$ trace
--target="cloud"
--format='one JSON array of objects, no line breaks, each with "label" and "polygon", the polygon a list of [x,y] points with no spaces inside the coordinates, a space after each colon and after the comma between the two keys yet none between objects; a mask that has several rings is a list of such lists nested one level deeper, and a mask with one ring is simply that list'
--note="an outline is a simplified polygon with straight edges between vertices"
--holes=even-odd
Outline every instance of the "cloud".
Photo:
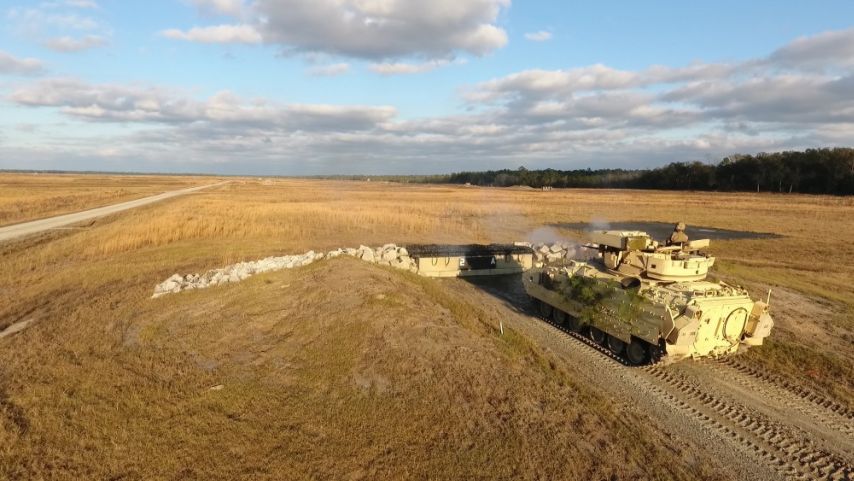
[{"label": "cloud", "polygon": [[157,87],[102,84],[89,84],[78,79],[48,79],[17,89],[11,93],[8,99],[22,106],[57,108],[66,115],[86,121],[129,123],[183,125],[203,124],[213,127],[233,129],[314,130],[345,131],[367,129],[395,117],[396,109],[385,106],[342,106],[307,104],[282,105],[265,99],[246,101],[226,90],[203,100],[196,100],[180,92]]},{"label": "cloud", "polygon": [[45,41],[43,45],[55,51],[67,53],[76,52],[104,46],[108,43],[105,38],[97,35],[88,35],[83,37],[77,38],[66,36],[52,38]]},{"label": "cloud", "polygon": [[[284,104],[271,99],[248,99],[226,91],[202,99],[182,90],[153,86],[89,83],[72,79],[41,79],[16,87],[6,99],[17,108],[48,108],[66,117],[68,131],[57,130],[36,147],[12,135],[0,149],[0,166],[7,159],[26,158],[45,166],[68,161],[70,150],[75,160],[88,159],[93,168],[131,159],[155,170],[212,170],[225,173],[428,173],[503,167],[642,167],[683,160],[718,160],[727,154],[849,144],[854,127],[854,54],[848,53],[847,35],[830,32],[795,40],[764,57],[735,62],[697,62],[686,65],[656,65],[632,70],[601,64],[555,70],[529,69],[468,86],[461,91],[464,113],[418,118],[400,116],[394,107],[379,105],[318,105]],[[416,62],[377,62],[370,67],[396,74],[422,69],[426,65],[447,63],[450,56]],[[123,126],[122,133],[105,137],[98,128],[79,129],[88,122]],[[333,63],[316,69],[340,69]],[[80,137],[80,131],[92,132],[91,137]],[[107,154],[104,144],[114,146]]]},{"label": "cloud", "polygon": [[524,35],[527,40],[538,42],[542,42],[550,40],[553,36],[551,32],[542,30],[535,32],[527,33]]},{"label": "cloud", "polygon": [[194,5],[201,10],[214,13],[232,16],[239,16],[243,10],[244,6],[243,0],[188,0]]},{"label": "cloud", "polygon": [[824,32],[816,35],[800,37],[772,53],[766,61],[771,64],[784,67],[833,69],[854,66],[854,27],[846,30]]},{"label": "cloud", "polygon": [[[105,46],[112,34],[111,29],[91,15],[102,13],[97,3],[91,0],[55,0],[37,3],[32,7],[14,7],[7,11],[7,18],[15,34],[58,52],[70,53]],[[86,10],[85,14],[81,14],[81,10]]]},{"label": "cloud", "polygon": [[33,58],[21,58],[15,57],[8,53],[0,50],[0,74],[19,74],[28,75],[41,73],[43,70],[43,64],[40,60]]},{"label": "cloud", "polygon": [[692,104],[703,110],[707,118],[722,119],[734,119],[751,122],[788,123],[796,125],[854,122],[854,76],[829,77],[806,74],[783,74],[774,77],[754,78],[743,80],[732,79],[720,82],[705,82],[688,85],[664,94],[661,99]]},{"label": "cloud", "polygon": [[450,64],[449,60],[433,60],[428,62],[418,63],[377,63],[369,65],[369,69],[374,72],[385,76],[414,74],[428,72]]},{"label": "cloud", "polygon": [[[186,32],[175,28],[162,33],[170,38],[211,43],[264,43],[276,45],[289,54],[324,54],[378,61],[414,57],[430,60],[446,58],[460,52],[481,56],[503,47],[507,42],[507,34],[497,23],[499,13],[510,5],[510,0],[437,0],[430,2],[411,0],[257,0],[250,4],[224,0],[194,0],[194,4],[233,16],[246,24],[215,27],[198,27]],[[238,27],[241,35],[233,34]],[[211,28],[222,30],[214,33]]]},{"label": "cloud", "polygon": [[170,29],[159,32],[161,36],[172,39],[211,44],[214,43],[229,43],[258,44],[262,42],[262,38],[259,32],[253,27],[249,25],[217,25],[219,26],[195,27],[187,31],[183,31],[176,29]]},{"label": "cloud", "polygon": [[315,66],[309,69],[309,73],[314,76],[337,76],[342,75],[346,73],[350,70],[350,65],[347,63],[336,63],[334,64]]},{"label": "cloud", "polygon": [[92,0],[65,0],[65,5],[76,8],[89,9],[95,9],[99,8],[97,3]]},{"label": "cloud", "polygon": [[482,102],[498,100],[509,100],[515,98],[523,98],[545,97],[570,94],[576,91],[583,91],[625,88],[635,86],[640,83],[640,75],[636,72],[615,69],[601,64],[566,70],[549,70],[535,69],[519,72],[478,84],[464,94],[467,99],[474,102]]},{"label": "cloud", "polygon": [[57,12],[47,4],[42,4],[35,8],[23,8],[17,7],[10,9],[7,13],[7,17],[12,25],[18,30],[33,35],[52,29],[84,31],[91,31],[100,28],[99,22],[92,17],[75,13]]}]

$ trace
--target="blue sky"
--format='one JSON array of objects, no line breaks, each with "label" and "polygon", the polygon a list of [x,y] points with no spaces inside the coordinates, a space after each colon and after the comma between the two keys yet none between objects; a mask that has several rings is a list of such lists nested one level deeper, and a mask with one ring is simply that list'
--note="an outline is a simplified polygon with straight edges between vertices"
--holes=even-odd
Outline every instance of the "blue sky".
[{"label": "blue sky", "polygon": [[749,2],[512,2],[508,0],[196,0],[133,2],[83,0],[3,1],[0,9],[0,168],[30,168],[272,174],[432,173],[517,166],[566,168],[647,167],[680,160],[714,161],[728,154],[850,144],[854,130],[854,2]]}]

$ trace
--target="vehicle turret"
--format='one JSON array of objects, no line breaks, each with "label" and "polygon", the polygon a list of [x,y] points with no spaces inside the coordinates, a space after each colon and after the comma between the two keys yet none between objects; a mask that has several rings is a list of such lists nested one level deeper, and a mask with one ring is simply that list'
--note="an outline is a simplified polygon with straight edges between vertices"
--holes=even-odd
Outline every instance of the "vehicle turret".
[{"label": "vehicle turret", "polygon": [[646,233],[638,231],[597,231],[590,234],[591,244],[585,246],[598,249],[605,268],[614,273],[632,279],[666,281],[676,282],[681,281],[697,281],[705,279],[709,270],[714,264],[715,258],[701,252],[711,244],[708,239],[692,241],[665,246],[661,246]]}]

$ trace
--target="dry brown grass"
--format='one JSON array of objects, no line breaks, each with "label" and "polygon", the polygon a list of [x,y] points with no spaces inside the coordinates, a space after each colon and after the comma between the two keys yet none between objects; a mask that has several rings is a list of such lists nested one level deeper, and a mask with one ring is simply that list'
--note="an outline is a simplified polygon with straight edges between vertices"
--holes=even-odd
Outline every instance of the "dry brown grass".
[{"label": "dry brown grass", "polygon": [[[519,240],[547,224],[594,220],[686,221],[690,224],[778,233],[785,238],[716,243],[722,276],[749,284],[757,296],[765,286],[784,287],[788,294],[771,301],[779,324],[769,347],[751,350],[748,360],[849,403],[852,399],[852,322],[854,253],[853,199],[830,197],[575,190],[544,192],[523,190],[284,180],[267,182],[242,181],[97,221],[87,229],[54,233],[0,246],[0,327],[28,318],[38,321],[24,333],[0,341],[0,477],[95,478],[124,474],[126,478],[268,478],[415,477],[428,471],[436,478],[484,477],[488,478],[581,477],[708,478],[701,467],[670,468],[638,461],[660,449],[674,457],[677,448],[644,429],[638,419],[617,420],[615,408],[552,367],[522,338],[503,346],[482,329],[479,308],[456,300],[442,285],[391,272],[367,282],[378,270],[324,262],[309,269],[261,276],[243,284],[150,301],[152,286],[174,272],[197,272],[231,262],[282,253],[390,242],[491,242]],[[515,373],[506,383],[472,363],[457,371],[434,352],[415,349],[410,353],[387,347],[418,344],[409,335],[434,329],[443,334],[423,347],[439,350],[465,340],[473,361]],[[603,462],[585,473],[577,455],[558,448],[595,432],[594,445],[612,451],[624,468]],[[449,403],[463,397],[474,409],[531,421],[537,430],[511,421],[473,417],[474,426],[458,431],[469,415]],[[579,396],[597,407],[565,428],[576,413],[556,399]],[[354,290],[367,296],[367,301],[353,308],[344,294]],[[655,439],[659,447],[619,439],[642,435]],[[419,371],[434,365],[447,387]],[[494,465],[496,470],[477,474],[475,466]],[[378,285],[387,290],[383,299],[372,298]],[[529,410],[540,398],[547,404],[539,412]],[[402,388],[390,399],[378,391]],[[210,392],[206,387],[222,383],[226,390]],[[526,461],[519,452],[541,453]],[[559,466],[550,457],[572,461]],[[389,366],[410,366],[399,373]]]},{"label": "dry brown grass", "polygon": [[206,183],[211,183],[213,179],[198,177],[134,176],[58,174],[34,174],[0,173],[0,226],[11,224],[103,206],[169,191]]}]

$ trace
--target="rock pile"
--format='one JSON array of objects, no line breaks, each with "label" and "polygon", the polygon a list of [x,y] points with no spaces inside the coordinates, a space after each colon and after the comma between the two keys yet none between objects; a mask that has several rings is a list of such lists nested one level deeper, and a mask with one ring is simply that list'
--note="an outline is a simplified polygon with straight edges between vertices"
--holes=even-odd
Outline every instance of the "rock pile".
[{"label": "rock pile", "polygon": [[392,244],[387,244],[378,248],[371,248],[363,245],[358,248],[341,248],[325,253],[316,253],[310,250],[304,254],[275,257],[269,257],[256,261],[242,262],[218,269],[209,270],[203,274],[174,275],[155,287],[153,299],[171,293],[177,293],[185,290],[202,289],[222,284],[239,282],[253,275],[263,273],[304,266],[324,258],[333,258],[345,255],[357,258],[367,262],[408,270],[415,272],[417,268],[415,261],[410,258],[406,249]]},{"label": "rock pile", "polygon": [[[349,256],[371,263],[417,272],[417,263],[410,257],[406,247],[399,247],[394,244],[387,244],[381,247],[373,248],[362,245],[357,248],[341,248],[325,253],[307,252],[303,254],[264,258],[260,260],[237,263],[223,268],[210,270],[202,274],[174,275],[155,287],[153,298],[186,290],[201,289],[223,284],[239,282],[253,275],[263,273],[304,266],[325,258],[334,258],[342,256]],[[575,244],[560,242],[551,244],[539,243],[518,242],[514,244],[533,248],[535,257],[534,264],[537,268],[544,265],[563,263],[576,255]]]},{"label": "rock pile", "polygon": [[399,247],[394,244],[387,244],[381,247],[373,248],[367,246],[361,245],[357,248],[343,248],[327,253],[327,258],[333,258],[345,255],[357,258],[367,262],[389,266],[414,272],[418,269],[415,260],[410,257],[406,247]]},{"label": "rock pile", "polygon": [[576,256],[577,252],[575,244],[568,242],[558,242],[550,244],[542,243],[533,244],[526,242],[518,242],[514,244],[530,247],[534,250],[534,266],[539,267],[545,265],[562,263],[572,259]]}]

